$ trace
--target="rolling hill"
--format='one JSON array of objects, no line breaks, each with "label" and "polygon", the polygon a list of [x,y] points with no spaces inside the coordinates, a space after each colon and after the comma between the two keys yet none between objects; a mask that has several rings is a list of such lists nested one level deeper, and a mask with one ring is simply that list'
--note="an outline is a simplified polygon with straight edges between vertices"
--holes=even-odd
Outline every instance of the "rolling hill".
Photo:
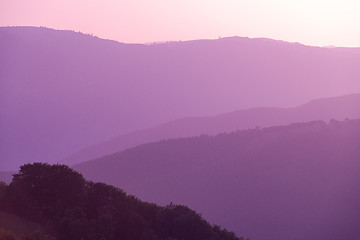
[{"label": "rolling hill", "polygon": [[70,31],[58,31],[46,28],[24,27],[0,27],[0,40],[0,171],[13,170],[25,162],[43,161],[52,162],[58,161],[81,149],[107,140],[120,135],[188,116],[208,116],[240,109],[262,106],[292,107],[317,98],[344,95],[360,91],[359,75],[360,48],[322,48],[266,39],[228,38],[213,40],[203,40],[146,45],[120,43]]},{"label": "rolling hill", "polygon": [[212,136],[203,136],[160,141],[143,145],[74,166],[79,171],[88,179],[105,182],[122,188],[127,192],[147,201],[165,205],[171,201],[178,204],[185,204],[199,212],[208,220],[255,240],[316,240],[320,239],[335,240],[341,239],[358,240],[360,236],[358,225],[360,218],[360,192],[358,186],[360,182],[359,172],[360,168],[360,120],[339,121],[333,120],[328,123],[321,121],[294,124],[260,129],[246,130]]},{"label": "rolling hill", "polygon": [[327,121],[331,119],[343,120],[347,118],[351,119],[360,118],[360,94],[352,94],[352,95],[314,100],[306,104],[293,108],[258,108],[236,111],[209,117],[194,117],[180,119],[151,128],[122,135],[108,141],[84,149],[63,160],[62,163],[71,165],[100,157],[121,151],[127,148],[147,143],[166,139],[195,136],[206,134],[210,135],[257,127],[267,127],[288,124],[296,122],[302,122],[318,120],[323,120]]}]

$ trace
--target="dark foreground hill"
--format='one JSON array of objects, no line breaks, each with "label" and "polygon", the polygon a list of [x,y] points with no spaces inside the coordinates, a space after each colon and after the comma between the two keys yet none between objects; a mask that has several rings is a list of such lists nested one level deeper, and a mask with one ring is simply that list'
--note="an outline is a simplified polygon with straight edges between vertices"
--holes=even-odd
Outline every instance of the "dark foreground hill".
[{"label": "dark foreground hill", "polygon": [[[22,166],[9,185],[0,184],[0,210],[12,213],[31,221],[32,226],[36,221],[47,234],[54,236],[59,240],[78,240],[82,239],[91,240],[176,240],[240,240],[244,238],[237,238],[233,233],[219,227],[211,225],[194,211],[185,206],[171,204],[165,207],[161,207],[154,204],[143,202],[132,196],[127,195],[120,189],[101,183],[88,182],[78,173],[63,165],[52,165],[36,163]],[[1,226],[12,230],[20,226],[9,226],[11,219],[15,219],[14,224],[24,224],[25,220],[7,213],[12,218]],[[45,240],[45,238],[21,238],[25,240]],[[0,232],[0,237],[5,235],[4,232]],[[0,217],[7,214],[0,212]],[[10,240],[10,238],[3,239]]]},{"label": "dark foreground hill", "polygon": [[179,118],[191,116],[207,116],[242,109],[261,106],[292,107],[317,98],[342,95],[360,92],[360,48],[322,48],[265,39],[231,38],[168,43],[151,45],[123,44],[69,31],[58,31],[44,28],[26,27],[1,27],[0,35],[0,170],[14,170],[25,161],[58,161],[83,148],[129,132],[153,126]]},{"label": "dark foreground hill", "polygon": [[84,149],[71,155],[62,162],[69,165],[71,165],[93,159],[119,152],[127,148],[136,146],[142,144],[166,139],[183,137],[198,136],[202,134],[208,134],[210,135],[258,127],[266,127],[289,124],[296,122],[304,122],[318,120],[322,120],[327,121],[331,119],[343,120],[347,118],[351,119],[360,118],[360,94],[353,94],[344,96],[321,99],[317,99],[295,108],[265,108],[265,107],[236,111],[209,117],[194,117],[184,118],[154,127],[143,130],[133,132],[119,136],[111,140]]},{"label": "dark foreground hill", "polygon": [[241,131],[213,136],[204,136],[163,141],[143,145],[75,166],[86,178],[109,183],[122,188],[126,191],[148,201],[164,204],[170,201],[187,205],[201,213],[211,222],[224,226],[253,239],[260,240],[337,240],[341,239],[352,240],[360,240],[360,189],[360,120],[334,121],[328,123],[321,121],[294,124],[283,126]]}]

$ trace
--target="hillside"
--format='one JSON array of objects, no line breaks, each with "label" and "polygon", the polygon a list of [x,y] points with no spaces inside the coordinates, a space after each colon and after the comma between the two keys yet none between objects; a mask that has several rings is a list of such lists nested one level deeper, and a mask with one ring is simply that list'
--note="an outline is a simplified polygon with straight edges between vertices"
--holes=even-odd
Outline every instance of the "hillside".
[{"label": "hillside", "polygon": [[169,201],[190,206],[211,222],[222,225],[255,240],[317,240],[321,239],[332,240],[344,239],[351,240],[360,240],[360,232],[358,225],[360,218],[359,206],[360,192],[358,188],[360,164],[358,160],[360,155],[360,120],[334,121],[327,123],[319,121],[259,129],[247,130],[213,136],[203,136],[162,141],[143,145],[95,160],[89,161],[73,167],[79,171],[88,179],[105,182],[122,188],[127,192],[148,201],[166,205]]},{"label": "hillside", "polygon": [[43,161],[56,162],[85,147],[93,145],[123,134],[189,116],[208,116],[235,110],[263,106],[292,107],[316,98],[349,94],[360,91],[359,75],[360,49],[354,48],[328,48],[310,47],[299,44],[265,39],[231,38],[168,43],[148,45],[124,44],[74,32],[30,27],[0,27],[0,133],[0,171],[15,170],[17,166],[25,162]]},{"label": "hillside", "polygon": [[[63,165],[50,165],[42,163],[35,163],[21,166],[18,174],[16,174],[9,185],[0,185],[0,210],[5,211],[0,213],[0,224],[13,231],[18,231],[26,223],[25,227],[29,228],[34,225],[26,219],[39,223],[45,231],[60,240],[77,240],[81,239],[92,240],[169,240],[173,239],[192,240],[245,240],[235,236],[235,234],[219,227],[211,225],[194,211],[183,205],[170,204],[166,207],[162,207],[142,201],[133,196],[128,195],[120,189],[105,184],[86,181],[82,175]],[[25,238],[24,240],[44,238]],[[13,222],[17,226],[9,226]],[[2,223],[4,216],[6,221]],[[23,217],[18,217],[13,214]]]},{"label": "hillside", "polygon": [[351,119],[360,118],[360,94],[352,94],[352,95],[314,100],[306,104],[293,108],[258,108],[236,111],[209,117],[194,117],[181,119],[143,130],[137,131],[122,135],[110,140],[84,149],[71,155],[61,162],[70,165],[98,158],[118,152],[127,148],[151,142],[167,139],[184,137],[197,136],[204,134],[210,134],[210,135],[258,127],[267,127],[288,124],[296,122],[302,122],[318,120],[323,120],[327,121],[331,119],[343,120],[347,118]]}]

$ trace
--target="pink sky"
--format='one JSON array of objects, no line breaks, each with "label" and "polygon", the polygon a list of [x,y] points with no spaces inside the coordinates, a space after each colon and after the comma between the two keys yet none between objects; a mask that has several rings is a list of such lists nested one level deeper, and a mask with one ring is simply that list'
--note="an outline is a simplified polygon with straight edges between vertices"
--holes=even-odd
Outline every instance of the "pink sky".
[{"label": "pink sky", "polygon": [[159,41],[200,39],[233,36],[264,37],[321,46],[355,46],[360,47],[360,0],[233,0],[84,0],[0,0],[0,26],[44,26],[57,29],[68,29],[96,35],[103,38],[113,39],[122,42],[141,43]]}]

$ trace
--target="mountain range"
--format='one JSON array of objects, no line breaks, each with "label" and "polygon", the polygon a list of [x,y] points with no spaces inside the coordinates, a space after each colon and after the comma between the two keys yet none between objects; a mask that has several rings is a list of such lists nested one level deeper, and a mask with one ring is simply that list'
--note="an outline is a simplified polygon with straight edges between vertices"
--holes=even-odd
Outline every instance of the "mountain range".
[{"label": "mountain range", "polygon": [[316,240],[320,239],[333,240],[343,239],[352,240],[360,240],[360,230],[358,226],[360,219],[360,192],[358,188],[360,181],[359,173],[360,167],[360,120],[349,120],[341,121],[331,120],[330,122],[316,121],[259,129],[245,130],[211,136],[204,136],[167,140],[146,144],[94,160],[75,165],[74,169],[80,172],[89,180],[105,182],[122,188],[127,192],[147,201],[163,205],[173,202],[177,204],[184,204],[196,210],[212,223],[220,225],[252,239],[261,240]]},{"label": "mountain range", "polygon": [[255,39],[235,37],[212,40],[202,40],[145,45],[141,44],[125,44],[75,32],[31,27],[0,27],[0,34],[0,170],[14,170],[21,164],[34,161],[57,162],[86,147],[103,142],[114,137],[188,116],[209,116],[236,110],[263,106],[284,107],[293,107],[316,98],[337,96],[360,92],[359,76],[360,48],[323,48],[266,39]]},{"label": "mountain range", "polygon": [[318,120],[323,120],[327,121],[331,119],[343,120],[346,118],[351,119],[360,118],[360,94],[354,94],[345,96],[320,99],[314,100],[306,104],[293,108],[276,108],[262,107],[236,111],[209,117],[190,117],[180,119],[154,127],[125,134],[110,140],[84,149],[71,155],[61,162],[70,165],[71,165],[118,152],[128,148],[147,143],[167,139],[204,135],[211,135],[258,127],[267,127],[279,125],[283,125],[298,122],[304,122]]}]

